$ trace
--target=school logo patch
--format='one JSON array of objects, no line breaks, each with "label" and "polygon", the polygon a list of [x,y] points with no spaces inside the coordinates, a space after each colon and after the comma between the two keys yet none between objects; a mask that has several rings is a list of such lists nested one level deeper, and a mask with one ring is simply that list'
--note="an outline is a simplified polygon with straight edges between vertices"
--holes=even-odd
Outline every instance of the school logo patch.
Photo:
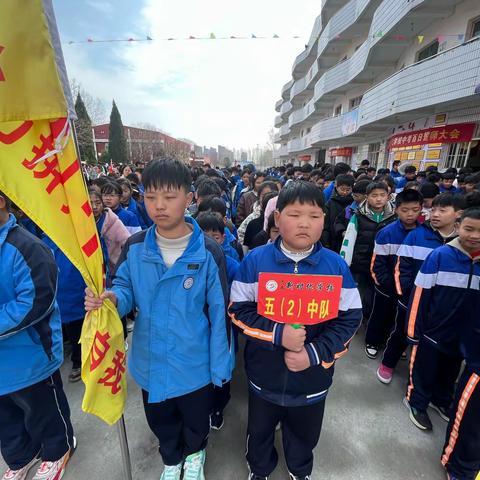
[{"label": "school logo patch", "polygon": [[193,286],[194,282],[194,279],[192,277],[188,277],[184,282],[183,285],[184,289],[188,290],[189,289]]},{"label": "school logo patch", "polygon": [[274,280],[269,280],[268,282],[267,280],[266,287],[267,291],[271,292],[275,292],[276,291],[278,287],[278,283]]}]

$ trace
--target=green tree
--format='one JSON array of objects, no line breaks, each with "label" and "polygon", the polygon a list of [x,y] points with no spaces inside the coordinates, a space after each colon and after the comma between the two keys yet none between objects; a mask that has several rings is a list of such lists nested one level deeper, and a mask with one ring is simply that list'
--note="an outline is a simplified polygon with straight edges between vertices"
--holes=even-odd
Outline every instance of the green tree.
[{"label": "green tree", "polygon": [[75,104],[75,107],[77,118],[74,123],[80,156],[82,161],[85,161],[90,164],[96,164],[97,160],[95,156],[95,152],[93,140],[92,127],[92,123],[80,93],[78,93]]},{"label": "green tree", "polygon": [[110,117],[109,136],[109,146],[108,148],[110,156],[114,163],[119,164],[124,164],[128,163],[127,144],[122,121],[121,116],[116,105],[115,101],[113,101],[112,109]]}]

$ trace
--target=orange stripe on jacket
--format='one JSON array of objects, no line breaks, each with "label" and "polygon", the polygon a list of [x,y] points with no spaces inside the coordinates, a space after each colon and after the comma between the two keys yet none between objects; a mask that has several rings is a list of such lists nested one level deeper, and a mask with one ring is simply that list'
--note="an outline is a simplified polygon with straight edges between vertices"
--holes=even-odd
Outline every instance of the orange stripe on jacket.
[{"label": "orange stripe on jacket", "polygon": [[373,253],[370,266],[370,272],[375,284],[379,286],[380,285],[374,271],[374,265],[377,254]]},{"label": "orange stripe on jacket", "polygon": [[400,259],[398,256],[394,271],[394,275],[396,288],[398,296],[399,295],[403,295],[403,294],[400,281]]},{"label": "orange stripe on jacket", "polygon": [[443,455],[441,461],[444,467],[447,464],[454,449],[457,440],[462,419],[469,401],[480,380],[480,376],[476,374],[472,374],[465,388],[459,401],[454,423],[452,429],[449,439],[448,445],[446,447]]},{"label": "orange stripe on jacket", "polygon": [[414,338],[415,332],[415,325],[417,318],[419,305],[421,297],[423,291],[423,287],[415,287],[415,292],[410,311],[408,322],[408,326],[407,333],[408,337]]},{"label": "orange stripe on jacket", "polygon": [[273,332],[264,331],[260,329],[256,329],[252,328],[240,321],[235,318],[235,315],[230,313],[229,315],[233,323],[242,329],[243,333],[248,336],[269,342],[273,343]]},{"label": "orange stripe on jacket", "polygon": [[413,369],[418,347],[416,344],[412,349],[409,368],[409,384],[407,389],[407,393],[406,397],[408,401],[410,401],[411,395],[411,391],[412,391],[414,387],[413,382]]}]

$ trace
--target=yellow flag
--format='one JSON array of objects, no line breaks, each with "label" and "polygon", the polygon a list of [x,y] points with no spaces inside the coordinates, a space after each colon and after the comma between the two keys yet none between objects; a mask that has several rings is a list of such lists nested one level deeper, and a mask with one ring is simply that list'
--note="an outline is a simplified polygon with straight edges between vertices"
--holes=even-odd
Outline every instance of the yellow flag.
[{"label": "yellow flag", "polygon": [[[54,20],[50,0],[22,2],[15,0],[2,0],[0,26],[0,66],[0,189],[50,237],[79,270],[88,286],[98,294],[103,291],[105,283],[102,250],[68,119],[68,108],[58,66],[63,63],[61,51],[52,47]],[[123,330],[117,311],[110,302],[99,310],[87,315],[82,332],[82,378],[86,387],[82,408],[87,412],[97,415],[109,424],[115,423],[123,413],[127,393],[126,384]],[[40,50],[24,48],[24,43],[44,45]],[[9,48],[11,56],[5,64],[2,57]],[[41,53],[47,57],[40,61],[36,56]]]}]

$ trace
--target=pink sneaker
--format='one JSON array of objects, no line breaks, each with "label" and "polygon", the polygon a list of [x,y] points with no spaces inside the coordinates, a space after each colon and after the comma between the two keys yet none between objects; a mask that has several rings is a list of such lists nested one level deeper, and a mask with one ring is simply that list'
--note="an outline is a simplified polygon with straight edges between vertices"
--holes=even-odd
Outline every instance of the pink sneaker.
[{"label": "pink sneaker", "polygon": [[56,461],[43,461],[40,466],[32,480],[60,480],[64,475],[67,464],[74,452],[76,448],[76,439],[74,436],[73,439],[74,445],[63,457]]},{"label": "pink sneaker", "polygon": [[24,480],[27,476],[27,475],[30,470],[36,463],[40,461],[40,459],[36,457],[34,459],[25,466],[23,468],[16,470],[7,469],[7,470],[2,477],[2,480]]},{"label": "pink sneaker", "polygon": [[385,366],[385,365],[381,364],[380,365],[377,370],[376,374],[379,381],[385,384],[389,384],[392,381],[394,369]]}]

